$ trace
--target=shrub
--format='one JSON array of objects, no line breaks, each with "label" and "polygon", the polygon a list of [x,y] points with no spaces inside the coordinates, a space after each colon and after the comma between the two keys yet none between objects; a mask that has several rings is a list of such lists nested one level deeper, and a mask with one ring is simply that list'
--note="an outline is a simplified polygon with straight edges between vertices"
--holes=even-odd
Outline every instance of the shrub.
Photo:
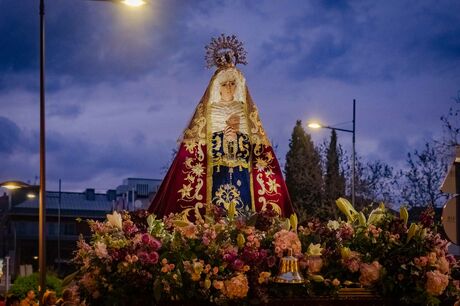
[{"label": "shrub", "polygon": [[[11,288],[9,293],[19,297],[22,299],[26,296],[27,292],[32,289],[38,292],[39,276],[38,272],[33,274],[26,276],[16,278]],[[57,277],[53,275],[47,274],[46,279],[46,287],[51,290],[56,291],[59,296],[62,290],[61,285],[62,281]]]}]

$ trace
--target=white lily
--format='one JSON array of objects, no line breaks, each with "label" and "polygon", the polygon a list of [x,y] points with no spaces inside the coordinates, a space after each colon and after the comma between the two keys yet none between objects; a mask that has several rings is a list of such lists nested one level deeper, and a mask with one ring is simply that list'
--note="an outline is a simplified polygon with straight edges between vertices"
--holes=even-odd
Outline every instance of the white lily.
[{"label": "white lily", "polygon": [[312,256],[321,256],[321,251],[322,253],[323,248],[321,248],[321,244],[316,244],[310,243],[310,244],[307,251],[307,255]]},{"label": "white lily", "polygon": [[122,228],[122,219],[121,214],[120,214],[116,211],[114,211],[113,214],[107,214],[108,223],[117,228],[121,230]]}]

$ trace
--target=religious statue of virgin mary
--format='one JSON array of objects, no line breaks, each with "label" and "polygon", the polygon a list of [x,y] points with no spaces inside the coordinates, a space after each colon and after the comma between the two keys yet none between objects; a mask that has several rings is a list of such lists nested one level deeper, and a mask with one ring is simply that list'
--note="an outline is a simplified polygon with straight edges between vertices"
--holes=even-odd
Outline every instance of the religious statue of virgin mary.
[{"label": "religious statue of virgin mary", "polygon": [[159,216],[180,212],[188,213],[205,211],[214,205],[226,209],[231,206],[236,207],[236,212],[262,211],[260,210],[271,209],[283,216],[291,216],[293,210],[281,170],[272,147],[262,126],[257,109],[249,93],[244,76],[234,65],[239,64],[246,64],[246,53],[241,42],[234,36],[222,36],[214,38],[206,48],[206,57],[208,68],[217,67],[201,100],[198,104],[192,119],[180,138],[177,154],[148,210]]}]

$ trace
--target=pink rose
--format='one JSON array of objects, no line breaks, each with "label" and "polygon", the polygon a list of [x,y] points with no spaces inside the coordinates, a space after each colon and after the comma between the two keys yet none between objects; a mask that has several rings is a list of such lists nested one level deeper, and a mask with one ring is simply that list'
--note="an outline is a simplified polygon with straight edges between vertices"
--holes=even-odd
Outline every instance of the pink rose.
[{"label": "pink rose", "polygon": [[366,286],[370,286],[377,281],[380,277],[380,272],[382,267],[379,263],[378,261],[375,261],[370,264],[362,263],[360,267],[360,272],[361,274],[359,278],[361,285]]},{"label": "pink rose", "polygon": [[142,251],[137,254],[138,259],[144,264],[149,263],[149,256],[147,252]]},{"label": "pink rose", "polygon": [[204,236],[203,235],[202,241],[203,245],[208,246],[210,243],[210,239],[208,237]]},{"label": "pink rose", "polygon": [[344,265],[347,267],[350,272],[355,272],[359,271],[361,262],[359,258],[352,258],[344,261]]},{"label": "pink rose", "polygon": [[294,232],[288,231],[283,229],[278,232],[274,235],[275,240],[274,241],[276,255],[279,257],[282,257],[285,250],[292,249],[294,257],[295,256],[299,256],[301,253],[301,244],[299,239],[296,233]]},{"label": "pink rose", "polygon": [[150,263],[155,264],[157,263],[159,258],[159,254],[157,252],[153,252],[149,254],[149,259]]},{"label": "pink rose", "polygon": [[150,240],[150,235],[148,234],[143,234],[141,237],[141,239],[142,243],[146,245],[149,244]]},{"label": "pink rose", "polygon": [[157,250],[162,247],[160,246],[162,245],[160,241],[152,237],[152,239],[150,241],[150,246],[154,249],[152,250]]},{"label": "pink rose", "polygon": [[232,267],[233,269],[238,271],[242,270],[243,266],[244,266],[244,262],[242,260],[238,259],[237,259],[232,263]]}]

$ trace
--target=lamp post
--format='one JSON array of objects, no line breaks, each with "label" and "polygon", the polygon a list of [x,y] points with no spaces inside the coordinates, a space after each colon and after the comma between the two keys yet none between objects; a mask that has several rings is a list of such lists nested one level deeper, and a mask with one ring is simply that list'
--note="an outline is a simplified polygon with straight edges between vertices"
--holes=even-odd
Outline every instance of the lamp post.
[{"label": "lamp post", "polygon": [[[10,191],[8,197],[8,212],[12,207],[12,194],[13,190],[15,190],[23,188],[31,187],[31,185],[21,181],[3,181],[5,182],[0,182],[0,187],[6,188]],[[6,292],[8,292],[10,284],[10,258],[11,257],[7,256],[5,257],[6,263]],[[14,229],[14,253],[16,257],[16,236],[15,227]],[[0,269],[3,269],[2,265],[0,265]],[[9,248],[8,246],[7,250],[7,252]]]},{"label": "lamp post", "polygon": [[353,99],[353,115],[352,128],[351,130],[347,129],[337,128],[329,126],[326,126],[319,123],[313,122],[308,124],[308,127],[315,129],[321,128],[325,128],[333,130],[345,132],[350,133],[352,133],[352,182],[351,180],[352,186],[352,203],[354,207],[355,205],[355,165],[356,161],[355,148],[356,138],[355,140],[356,131],[355,126],[356,128],[356,101],[357,100]]},{"label": "lamp post", "polygon": [[[45,200],[46,184],[46,170],[45,125],[45,5],[44,0],[40,0],[39,6],[40,24],[39,33],[40,41],[40,181],[39,204],[39,303],[42,304],[42,298],[46,288],[46,204]],[[101,1],[117,3],[122,3],[129,6],[138,7],[146,3],[146,0],[92,0],[95,1]]]}]

